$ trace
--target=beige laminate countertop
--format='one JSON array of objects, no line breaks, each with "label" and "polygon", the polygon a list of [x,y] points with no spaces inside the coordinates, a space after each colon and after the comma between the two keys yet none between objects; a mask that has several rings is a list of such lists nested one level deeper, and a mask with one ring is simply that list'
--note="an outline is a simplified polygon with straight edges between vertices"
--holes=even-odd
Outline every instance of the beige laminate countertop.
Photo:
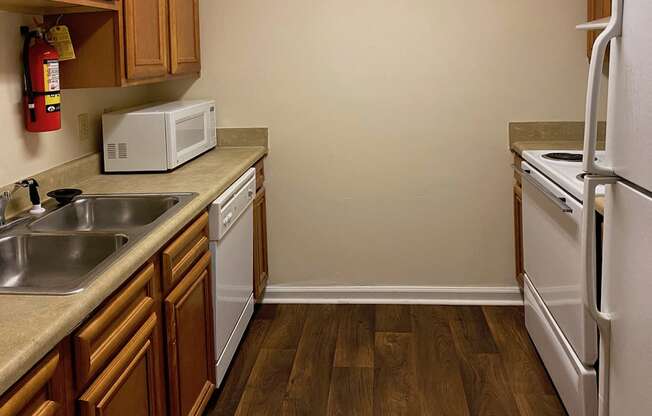
[{"label": "beige laminate countertop", "polygon": [[515,152],[519,155],[522,155],[522,152],[526,150],[582,150],[583,142],[578,140],[569,140],[547,141],[519,141],[511,144],[511,150]]},{"label": "beige laminate countertop", "polygon": [[72,332],[98,306],[118,288],[148,259],[153,255],[186,224],[204,209],[245,171],[266,154],[266,147],[219,147],[170,173],[115,175],[96,175],[74,185],[87,193],[125,193],[196,192],[197,196],[176,215],[163,223],[135,245],[86,289],[81,293],[65,296],[0,295],[0,394],[4,392],[64,338]]}]

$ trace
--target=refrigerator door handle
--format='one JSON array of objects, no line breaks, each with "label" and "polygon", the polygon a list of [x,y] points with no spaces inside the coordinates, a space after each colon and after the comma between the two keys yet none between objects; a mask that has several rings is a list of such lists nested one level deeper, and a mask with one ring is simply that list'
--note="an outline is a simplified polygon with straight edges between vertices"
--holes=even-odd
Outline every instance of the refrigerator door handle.
[{"label": "refrigerator door handle", "polygon": [[599,386],[600,405],[598,416],[609,416],[609,379],[611,332],[611,316],[607,313],[601,311],[597,299],[596,242],[596,218],[595,209],[596,187],[600,185],[615,184],[619,178],[612,176],[599,176],[585,175],[584,182],[582,225],[581,231],[582,259],[582,270],[584,277],[584,303],[585,307],[596,322],[600,333],[600,366],[604,375]]},{"label": "refrigerator door handle", "polygon": [[606,27],[597,37],[594,43],[591,56],[588,77],[585,120],[584,145],[584,171],[590,174],[609,175],[613,174],[613,170],[609,168],[599,165],[595,160],[595,156],[597,144],[597,114],[598,100],[600,93],[600,86],[602,70],[607,47],[612,39],[622,35],[623,5],[623,0],[612,0],[612,14]]}]

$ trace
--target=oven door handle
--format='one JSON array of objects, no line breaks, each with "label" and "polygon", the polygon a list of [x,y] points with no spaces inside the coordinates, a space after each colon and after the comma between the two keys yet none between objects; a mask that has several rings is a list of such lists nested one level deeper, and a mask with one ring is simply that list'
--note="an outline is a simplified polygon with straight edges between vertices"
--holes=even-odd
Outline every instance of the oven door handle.
[{"label": "oven door handle", "polygon": [[585,175],[584,182],[583,202],[584,206],[582,218],[581,238],[582,268],[584,291],[584,304],[586,309],[596,322],[600,333],[600,365],[603,376],[599,389],[599,416],[609,416],[609,381],[611,334],[611,315],[602,311],[598,303],[597,296],[596,233],[596,225],[595,202],[597,186],[602,185],[614,184],[618,181],[618,177]]},{"label": "oven door handle", "polygon": [[573,209],[566,203],[566,198],[557,196],[553,193],[531,176],[531,171],[528,169],[523,169],[517,165],[513,165],[514,171],[519,174],[522,179],[525,180],[532,185],[549,199],[564,213],[572,213]]}]

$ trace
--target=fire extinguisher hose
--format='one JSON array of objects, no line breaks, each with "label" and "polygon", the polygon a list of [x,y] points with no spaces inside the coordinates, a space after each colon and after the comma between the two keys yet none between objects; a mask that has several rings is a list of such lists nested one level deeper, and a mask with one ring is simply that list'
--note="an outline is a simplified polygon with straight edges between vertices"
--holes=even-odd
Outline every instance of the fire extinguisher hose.
[{"label": "fire extinguisher hose", "polygon": [[37,36],[37,32],[28,30],[27,28],[21,27],[21,33],[23,33],[25,37],[23,49],[23,61],[25,85],[25,88],[28,101],[28,107],[30,114],[30,118],[32,122],[36,122],[36,115],[34,101],[35,103],[35,95],[33,90],[29,62],[29,48],[32,38]]}]

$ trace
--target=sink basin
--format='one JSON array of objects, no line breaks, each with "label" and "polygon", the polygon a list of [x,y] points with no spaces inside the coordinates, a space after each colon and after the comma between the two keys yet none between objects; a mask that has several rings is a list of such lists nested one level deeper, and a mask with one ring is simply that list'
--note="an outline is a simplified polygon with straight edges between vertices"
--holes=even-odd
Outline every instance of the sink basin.
[{"label": "sink basin", "polygon": [[82,291],[120,258],[121,254],[144,238],[159,224],[174,216],[195,197],[195,193],[170,193],[166,194],[124,194],[84,195],[75,199],[72,203],[53,210],[38,219],[27,215],[0,231],[0,293],[54,295],[66,295]]},{"label": "sink basin", "polygon": [[180,202],[180,196],[166,195],[98,195],[96,196],[84,196],[32,223],[30,227],[33,231],[42,232],[100,232],[122,230],[146,226],[152,223]]},{"label": "sink basin", "polygon": [[95,235],[91,233],[75,235],[24,234],[0,237],[0,291],[6,293],[61,294],[67,294],[79,291],[90,278],[94,269],[128,242],[128,238],[120,234],[111,234]]}]

